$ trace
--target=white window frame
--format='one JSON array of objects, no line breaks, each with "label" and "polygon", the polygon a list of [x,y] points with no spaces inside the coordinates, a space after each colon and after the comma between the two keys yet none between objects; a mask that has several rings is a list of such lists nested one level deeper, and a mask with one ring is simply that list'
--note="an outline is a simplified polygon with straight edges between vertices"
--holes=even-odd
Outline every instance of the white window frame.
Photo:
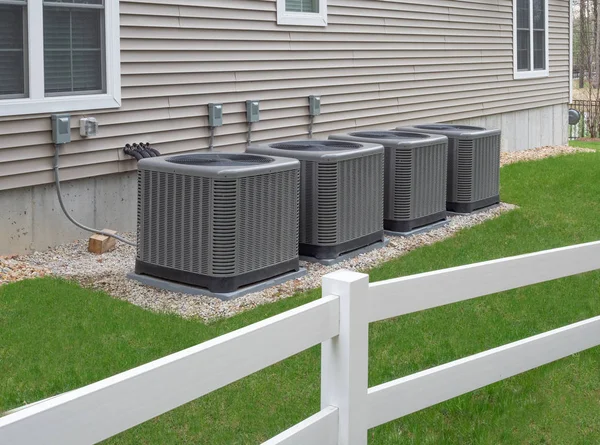
[{"label": "white window frame", "polygon": [[518,70],[517,53],[518,55],[517,26],[517,0],[513,0],[513,61],[514,79],[517,80],[549,77],[549,27],[548,0],[544,0],[545,6],[544,10],[545,14],[545,70],[535,70],[534,65],[533,12],[533,0],[529,0],[530,4],[530,70],[526,71]]},{"label": "white window frame", "polygon": [[319,0],[319,13],[307,13],[286,11],[286,4],[285,0],[277,0],[277,24],[280,25],[309,26],[319,26],[323,27],[328,25],[327,12],[327,0]]},{"label": "white window frame", "polygon": [[43,0],[27,0],[27,29],[28,97],[13,99],[0,99],[0,116],[10,116],[30,114],[51,113],[116,108],[121,106],[120,48],[119,9],[118,0],[105,0],[104,10],[105,36],[105,65],[106,93],[100,94],[90,94],[57,96],[45,97],[44,78],[43,5]]}]

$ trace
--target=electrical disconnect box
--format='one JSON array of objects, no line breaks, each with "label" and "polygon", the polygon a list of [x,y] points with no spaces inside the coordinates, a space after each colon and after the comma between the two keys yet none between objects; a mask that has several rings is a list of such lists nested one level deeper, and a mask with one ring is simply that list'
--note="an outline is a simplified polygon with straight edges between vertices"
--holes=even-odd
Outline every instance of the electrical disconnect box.
[{"label": "electrical disconnect box", "polygon": [[210,127],[219,127],[223,125],[223,104],[209,103],[208,106],[208,123]]},{"label": "electrical disconnect box", "polygon": [[70,114],[52,114],[51,117],[52,139],[55,144],[65,144],[71,142],[70,127]]},{"label": "electrical disconnect box", "polygon": [[319,116],[321,113],[321,97],[312,95],[310,96],[309,97],[309,112],[310,116]]},{"label": "electrical disconnect box", "polygon": [[247,114],[247,122],[250,123],[258,122],[260,119],[259,101],[257,100],[247,100],[246,102]]},{"label": "electrical disconnect box", "polygon": [[97,135],[98,127],[98,123],[96,118],[91,117],[85,118],[80,118],[80,135],[83,137],[93,137]]}]

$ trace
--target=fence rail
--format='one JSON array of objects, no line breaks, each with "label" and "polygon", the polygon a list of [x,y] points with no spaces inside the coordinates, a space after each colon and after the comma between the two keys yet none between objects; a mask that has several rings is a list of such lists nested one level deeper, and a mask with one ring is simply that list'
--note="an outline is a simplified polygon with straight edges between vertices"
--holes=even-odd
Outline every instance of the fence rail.
[{"label": "fence rail", "polygon": [[600,343],[600,317],[591,319],[494,349],[443,365],[369,389],[369,428],[377,426],[505,379],[593,347]]},{"label": "fence rail", "polygon": [[16,412],[0,419],[0,444],[49,444],[65,445],[94,444],[189,402],[338,335],[339,321],[339,297],[330,296],[179,352],[82,388],[47,400]]},{"label": "fence rail", "polygon": [[595,270],[600,269],[600,247],[595,243],[573,246],[459,267],[432,272],[370,284],[370,321],[373,322],[479,297]]},{"label": "fence rail", "polygon": [[368,324],[372,322],[507,290],[600,269],[600,242],[585,244],[454,268],[370,284],[367,275],[340,270],[323,278],[323,299],[80,389],[31,405],[0,419],[0,443],[21,444],[94,444],[304,350],[321,343],[321,411],[268,441],[264,445],[298,445],[312,443],[323,445],[366,445],[368,429],[581,351],[600,345],[600,317],[593,318],[373,387],[368,389]]},{"label": "fence rail", "polygon": [[337,407],[328,407],[292,428],[265,442],[261,445],[305,445],[309,444],[330,445],[338,445],[338,429],[339,415]]}]

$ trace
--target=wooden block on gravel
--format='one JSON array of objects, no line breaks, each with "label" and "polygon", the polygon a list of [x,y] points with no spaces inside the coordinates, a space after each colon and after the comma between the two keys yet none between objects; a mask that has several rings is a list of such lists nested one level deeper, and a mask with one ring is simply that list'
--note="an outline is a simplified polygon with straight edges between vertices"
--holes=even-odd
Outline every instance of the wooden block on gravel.
[{"label": "wooden block on gravel", "polygon": [[[116,240],[113,238],[105,235],[95,234],[89,238],[88,251],[92,253],[98,254],[102,254],[108,252],[112,250],[116,247]],[[116,234],[116,231],[105,229],[103,231],[114,234]]]}]

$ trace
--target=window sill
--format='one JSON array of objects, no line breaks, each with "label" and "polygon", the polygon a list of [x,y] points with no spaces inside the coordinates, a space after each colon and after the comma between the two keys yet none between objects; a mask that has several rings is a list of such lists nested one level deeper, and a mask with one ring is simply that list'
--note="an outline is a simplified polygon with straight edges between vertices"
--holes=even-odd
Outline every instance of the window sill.
[{"label": "window sill", "polygon": [[321,14],[311,13],[289,13],[285,12],[287,13],[278,14],[277,21],[277,25],[309,26],[327,27],[327,22],[327,18]]},{"label": "window sill", "polygon": [[54,97],[48,97],[41,99],[35,99],[25,98],[0,100],[0,117],[34,114],[56,113],[103,109],[118,108],[122,105],[120,99],[108,94],[101,94],[97,95],[72,96]]},{"label": "window sill", "polygon": [[522,80],[531,79],[544,78],[549,77],[549,70],[541,70],[539,71],[515,71],[514,74],[514,80]]}]

